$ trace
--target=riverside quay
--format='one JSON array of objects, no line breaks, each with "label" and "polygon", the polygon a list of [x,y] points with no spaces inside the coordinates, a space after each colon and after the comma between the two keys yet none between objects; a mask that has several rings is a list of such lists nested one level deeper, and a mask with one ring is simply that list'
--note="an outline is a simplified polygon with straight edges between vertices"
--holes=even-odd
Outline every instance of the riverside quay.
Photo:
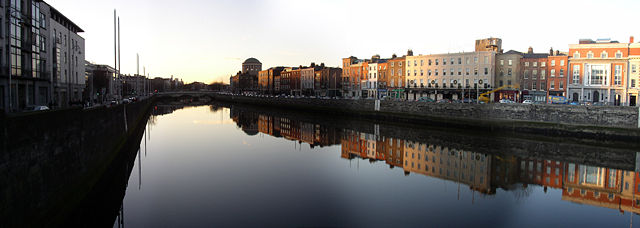
[{"label": "riverside quay", "polygon": [[[363,0],[333,1],[124,1],[0,0],[0,85],[0,228],[27,227],[504,227],[632,227],[640,221],[640,108],[638,104],[640,72],[640,44],[633,29],[640,0],[593,3],[575,0],[526,4],[510,1],[440,1],[399,0],[386,4]],[[524,12],[550,12],[533,20],[522,20]],[[615,20],[601,20],[604,15],[615,16]]]}]

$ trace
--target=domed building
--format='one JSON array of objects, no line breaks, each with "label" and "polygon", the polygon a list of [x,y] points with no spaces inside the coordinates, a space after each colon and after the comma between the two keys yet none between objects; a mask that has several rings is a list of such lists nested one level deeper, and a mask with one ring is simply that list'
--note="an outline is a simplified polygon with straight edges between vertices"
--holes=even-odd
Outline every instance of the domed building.
[{"label": "domed building", "polygon": [[245,60],[242,65],[242,73],[247,74],[254,75],[258,75],[259,71],[263,70],[262,69],[262,63],[258,60],[255,58],[249,58]]}]

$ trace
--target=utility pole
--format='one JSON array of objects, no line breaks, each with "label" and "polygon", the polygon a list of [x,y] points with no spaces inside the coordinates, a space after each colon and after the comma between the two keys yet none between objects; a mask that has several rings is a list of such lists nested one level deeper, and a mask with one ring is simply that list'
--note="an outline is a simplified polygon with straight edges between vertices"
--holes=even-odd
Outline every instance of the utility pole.
[{"label": "utility pole", "polygon": [[[116,11],[114,8],[114,72],[117,68],[117,38],[116,15]],[[113,80],[111,84],[112,84],[112,90],[109,92],[113,94],[114,94],[113,91],[113,84],[115,81],[119,81],[119,76],[117,80],[109,79],[112,80]]]},{"label": "utility pole", "polygon": [[118,29],[117,27],[118,33],[118,48],[117,46],[118,52],[118,78],[120,79],[121,93],[121,97],[119,98],[123,98],[124,96],[124,92],[123,81],[121,75],[121,60],[120,56],[121,52],[120,47],[121,44],[120,39],[120,23],[119,16],[117,21],[118,25]]}]

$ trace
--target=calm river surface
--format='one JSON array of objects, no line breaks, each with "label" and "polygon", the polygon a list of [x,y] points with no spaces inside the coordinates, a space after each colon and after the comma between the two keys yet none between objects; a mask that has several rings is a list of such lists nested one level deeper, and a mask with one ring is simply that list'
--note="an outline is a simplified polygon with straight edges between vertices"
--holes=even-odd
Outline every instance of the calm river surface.
[{"label": "calm river surface", "polygon": [[[326,226],[349,227],[573,227],[629,227],[640,220],[636,213],[640,211],[640,179],[632,170],[636,160],[625,159],[624,153],[633,153],[631,158],[635,159],[634,152],[508,138],[496,139],[477,138],[463,133],[433,131],[418,133],[413,128],[360,121],[342,120],[336,117],[253,109],[248,107],[229,107],[205,106],[180,108],[159,106],[154,110],[140,145],[140,150],[131,171],[119,215],[115,218],[114,227],[237,227]],[[604,154],[595,159],[589,153],[602,150]],[[483,146],[473,149],[474,141]]]}]

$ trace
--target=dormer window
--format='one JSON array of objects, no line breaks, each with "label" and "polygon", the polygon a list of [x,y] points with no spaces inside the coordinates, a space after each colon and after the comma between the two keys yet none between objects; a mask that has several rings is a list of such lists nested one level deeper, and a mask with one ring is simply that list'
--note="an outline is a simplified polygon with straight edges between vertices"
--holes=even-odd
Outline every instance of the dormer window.
[{"label": "dormer window", "polygon": [[620,50],[618,50],[615,55],[616,58],[622,58],[622,54]]},{"label": "dormer window", "polygon": [[580,53],[576,51],[577,52],[574,52],[573,58],[580,58]]},{"label": "dormer window", "polygon": [[589,59],[593,58],[593,52],[589,51],[587,54],[587,58]]},{"label": "dormer window", "polygon": [[608,58],[608,55],[606,51],[603,51],[601,54],[601,58]]}]

